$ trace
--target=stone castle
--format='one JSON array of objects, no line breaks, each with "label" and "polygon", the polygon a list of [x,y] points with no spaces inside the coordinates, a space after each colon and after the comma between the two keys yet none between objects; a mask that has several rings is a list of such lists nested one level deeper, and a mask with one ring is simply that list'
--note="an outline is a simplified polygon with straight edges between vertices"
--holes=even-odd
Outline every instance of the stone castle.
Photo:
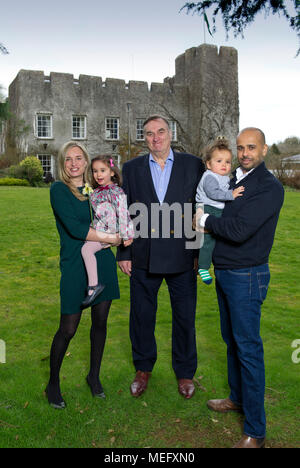
[{"label": "stone castle", "polygon": [[219,135],[224,135],[231,141],[233,148],[239,124],[238,79],[237,51],[230,47],[220,47],[205,44],[189,49],[175,59],[175,77],[165,78],[163,83],[152,83],[149,87],[147,82],[123,80],[108,78],[103,82],[101,77],[81,75],[75,80],[72,74],[60,73],[52,73],[46,77],[42,71],[21,70],[9,88],[10,111],[15,115],[14,122],[23,122],[28,130],[21,132],[11,132],[14,136],[14,144],[21,158],[25,155],[36,155],[41,160],[45,172],[50,172],[55,176],[55,161],[59,147],[68,140],[80,141],[86,146],[91,157],[101,153],[112,153],[116,156],[120,154],[120,146],[127,147],[127,156],[123,154],[121,162],[133,155],[136,146],[145,150],[142,125],[144,120],[151,114],[162,114],[170,121],[173,134],[173,148],[183,150],[200,156],[204,147]]}]

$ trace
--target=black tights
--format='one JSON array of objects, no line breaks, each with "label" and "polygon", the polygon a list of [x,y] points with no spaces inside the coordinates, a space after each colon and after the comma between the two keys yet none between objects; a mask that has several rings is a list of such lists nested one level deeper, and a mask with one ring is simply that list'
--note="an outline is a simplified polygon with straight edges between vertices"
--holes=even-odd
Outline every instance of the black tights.
[{"label": "black tights", "polygon": [[[55,403],[59,403],[62,399],[60,391],[59,378],[60,371],[63,360],[70,342],[77,330],[82,313],[67,315],[61,315],[60,325],[58,330],[54,337],[51,349],[50,358],[50,377],[48,387],[48,399]],[[91,352],[90,357],[89,383],[95,392],[101,392],[102,388],[99,378],[100,368],[106,339],[107,327],[107,322],[111,301],[104,301],[91,307],[91,319],[92,323],[90,331]]]}]

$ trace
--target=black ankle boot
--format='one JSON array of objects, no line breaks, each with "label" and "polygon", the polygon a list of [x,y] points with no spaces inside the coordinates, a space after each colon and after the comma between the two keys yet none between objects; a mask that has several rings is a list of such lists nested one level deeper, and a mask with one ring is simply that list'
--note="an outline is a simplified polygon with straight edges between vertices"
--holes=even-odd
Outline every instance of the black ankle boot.
[{"label": "black ankle boot", "polygon": [[86,378],[87,383],[90,388],[91,392],[93,397],[105,399],[106,397],[106,396],[103,390],[102,386],[100,382],[97,384],[92,384],[92,383],[88,375]]}]

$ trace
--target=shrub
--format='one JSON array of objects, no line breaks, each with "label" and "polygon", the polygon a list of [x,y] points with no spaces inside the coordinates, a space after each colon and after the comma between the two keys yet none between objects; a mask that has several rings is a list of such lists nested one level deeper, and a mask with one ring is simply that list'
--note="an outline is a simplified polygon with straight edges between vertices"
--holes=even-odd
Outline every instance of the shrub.
[{"label": "shrub", "polygon": [[41,163],[37,157],[33,156],[28,156],[23,160],[21,161],[20,166],[24,169],[24,173],[25,177],[29,182],[31,185],[35,185],[40,183],[43,182],[43,171]]},{"label": "shrub", "polygon": [[23,179],[19,179],[10,177],[6,177],[4,178],[0,178],[0,186],[30,186],[28,180]]},{"label": "shrub", "polygon": [[288,177],[286,177],[285,181],[284,181],[286,185],[295,189],[300,190],[300,172],[295,172],[292,176]]},{"label": "shrub", "polygon": [[46,184],[50,184],[50,183],[54,182],[54,179],[51,173],[52,172],[48,172],[45,174],[44,181]]},{"label": "shrub", "polygon": [[12,165],[5,170],[9,177],[17,179],[26,179],[26,169],[23,167],[19,165]]}]

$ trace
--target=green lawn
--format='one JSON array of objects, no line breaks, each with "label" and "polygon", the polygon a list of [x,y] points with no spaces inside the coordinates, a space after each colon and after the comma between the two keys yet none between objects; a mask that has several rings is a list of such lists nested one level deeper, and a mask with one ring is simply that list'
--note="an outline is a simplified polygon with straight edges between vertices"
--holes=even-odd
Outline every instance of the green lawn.
[{"label": "green lawn", "polygon": [[[89,313],[85,312],[77,333],[70,346],[62,368],[62,391],[68,406],[65,411],[56,411],[49,407],[44,391],[48,379],[50,346],[59,321],[59,241],[49,201],[49,189],[0,187],[1,238],[0,261],[0,339],[6,343],[6,363],[0,363],[0,447],[88,447],[125,448],[142,447],[163,448],[231,447],[241,436],[243,418],[239,415],[231,414],[220,415],[209,411],[206,406],[207,399],[228,397],[225,345],[220,335],[218,307],[214,287],[198,283],[197,330],[198,357],[197,392],[192,400],[185,400],[178,394],[176,381],[171,366],[171,328],[169,298],[165,284],[161,287],[156,332],[158,347],[158,359],[146,393],[136,400],[130,396],[129,387],[134,375],[128,331],[129,307],[129,279],[120,273],[121,299],[113,303],[110,315],[108,337],[102,368],[101,377],[107,396],[105,401],[93,399],[85,381],[89,359]],[[292,341],[300,339],[299,320],[299,295],[300,273],[299,269],[300,233],[299,212],[300,192],[287,192],[270,261],[272,277],[267,299],[263,307],[262,334],[265,346],[266,376],[266,408],[268,424],[267,447],[300,447],[299,414],[299,377],[300,365],[292,362]]]}]

